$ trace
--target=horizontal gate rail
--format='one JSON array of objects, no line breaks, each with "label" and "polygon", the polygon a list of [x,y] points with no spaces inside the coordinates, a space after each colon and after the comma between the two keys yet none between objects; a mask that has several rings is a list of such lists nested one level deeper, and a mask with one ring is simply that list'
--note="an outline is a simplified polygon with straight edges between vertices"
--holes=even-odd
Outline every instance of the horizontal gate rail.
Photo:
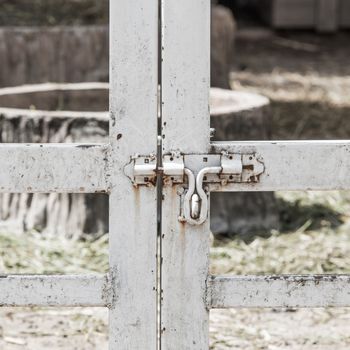
[{"label": "horizontal gate rail", "polygon": [[350,189],[350,178],[349,174],[350,164],[350,141],[256,141],[252,142],[214,142],[211,146],[211,153],[219,153],[226,150],[230,153],[240,153],[255,154],[264,163],[265,171],[260,177],[258,183],[238,184],[236,183],[225,186],[213,186],[210,190],[217,191],[262,191],[293,190],[343,190]]},{"label": "horizontal gate rail", "polygon": [[208,302],[210,308],[306,308],[329,307],[350,307],[350,275],[311,275],[307,276],[293,275],[281,275],[279,276],[246,276],[224,277],[211,277],[208,284]]},{"label": "horizontal gate rail", "polygon": [[101,144],[0,144],[0,162],[1,166],[0,177],[0,192],[3,193],[34,193],[38,192],[45,193],[51,192],[82,193],[109,192],[108,175],[108,163],[107,158],[108,146]]},{"label": "horizontal gate rail", "polygon": [[0,306],[7,306],[16,307],[39,306],[44,307],[48,306],[53,307],[104,307],[109,305],[112,300],[109,284],[109,279],[107,275],[45,275],[8,275],[4,276],[0,276]]}]

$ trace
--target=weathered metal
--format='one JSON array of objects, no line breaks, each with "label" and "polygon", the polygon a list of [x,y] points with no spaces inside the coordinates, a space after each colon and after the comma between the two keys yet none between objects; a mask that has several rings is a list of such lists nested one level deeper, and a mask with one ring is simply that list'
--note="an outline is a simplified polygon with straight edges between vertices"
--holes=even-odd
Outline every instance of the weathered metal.
[{"label": "weathered metal", "polygon": [[268,191],[291,190],[345,190],[350,188],[350,179],[347,174],[350,166],[350,140],[340,140],[338,141],[265,141],[243,142],[213,142],[211,145],[211,152],[218,153],[225,151],[231,153],[248,153],[255,154],[260,161],[264,163],[265,171],[259,176],[259,182],[232,184],[228,184],[226,187],[211,185],[211,191],[230,191],[234,192],[243,191]]},{"label": "weathered metal", "polygon": [[208,307],[213,308],[305,308],[330,307],[348,307],[350,304],[350,275],[308,275],[304,276],[296,275],[280,275],[278,276],[246,276],[224,277],[211,277],[208,281],[208,293],[207,297]]},{"label": "weathered metal", "polygon": [[124,168],[136,154],[144,155],[157,154],[158,88],[158,0],[135,0],[131,1],[113,0],[110,4],[110,43],[110,138],[111,150],[110,159],[113,165],[112,176],[114,183],[110,196],[110,238],[109,242],[110,256],[110,269],[112,276],[112,289],[117,296],[110,308],[110,328],[109,341],[111,350],[124,349],[156,349],[157,341],[157,191],[154,186],[134,186],[124,172]]},{"label": "weathered metal", "polygon": [[[178,0],[176,1],[162,1],[162,61],[161,116],[163,144],[162,143],[163,154],[170,154],[176,150],[184,154],[208,154],[210,135],[209,99],[210,71],[210,0]],[[183,190],[183,185],[165,185],[163,191],[161,233],[161,300],[160,341],[162,349],[209,349],[209,311],[205,302],[206,285],[209,269],[209,223],[207,219],[202,225],[191,225],[177,220],[181,205],[177,192]],[[192,167],[187,165],[185,159],[185,167],[193,171]]]},{"label": "weathered metal", "polygon": [[39,306],[62,307],[74,307],[78,306],[95,307],[106,307],[112,304],[115,297],[112,293],[111,284],[108,275],[56,275],[2,275],[0,278],[0,306]]},{"label": "weathered metal", "polygon": [[[217,183],[223,186],[229,183],[244,183],[259,182],[259,177],[264,171],[264,166],[262,162],[256,159],[255,154],[231,154],[224,152],[220,155],[206,154],[202,155],[191,154],[192,165],[196,165],[196,169],[194,173],[189,167],[185,167],[185,159],[188,157],[182,155],[178,152],[173,152],[173,154],[163,156],[163,160],[162,165],[158,164],[154,155],[144,157],[136,156],[125,168],[125,173],[131,180],[135,186],[141,185],[145,185],[149,186],[156,183],[157,175],[164,176],[163,181],[164,185],[183,184],[186,176],[188,184],[188,189],[184,189],[179,195],[181,200],[181,213],[178,218],[182,222],[186,222],[192,225],[201,225],[204,221],[208,219],[209,210],[208,199],[208,191],[203,188],[204,184]],[[207,166],[209,162],[212,166]]]},{"label": "weathered metal", "polygon": [[33,193],[63,192],[78,193],[88,193],[109,192],[112,186],[111,181],[108,158],[109,146],[100,144],[0,144],[0,162],[1,166],[0,177],[0,192],[24,193],[22,192]]}]

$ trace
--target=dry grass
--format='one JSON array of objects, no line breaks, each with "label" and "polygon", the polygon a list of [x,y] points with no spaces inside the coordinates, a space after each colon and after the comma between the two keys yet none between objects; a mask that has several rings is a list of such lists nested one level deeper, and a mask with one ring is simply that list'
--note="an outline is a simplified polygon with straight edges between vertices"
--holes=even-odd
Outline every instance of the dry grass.
[{"label": "dry grass", "polygon": [[[217,241],[212,249],[212,270],[214,274],[285,273],[341,273],[350,272],[350,236],[348,232],[350,225],[349,219],[350,211],[350,192],[280,192],[278,196],[282,207],[282,232],[272,232],[271,238],[257,238],[249,244],[239,240]],[[63,238],[47,237],[35,232],[29,232],[24,235],[14,235],[3,231],[0,235],[0,268],[3,273],[69,273],[106,272],[108,268],[108,235],[103,236],[97,239],[87,238],[80,241],[76,241]]]},{"label": "dry grass", "polygon": [[36,232],[28,232],[24,235],[14,235],[7,232],[0,232],[0,271],[3,273],[36,273],[43,274],[66,273],[107,272],[108,268],[108,236],[106,235],[98,239],[94,240],[87,238],[85,240],[75,241],[63,238],[46,237]]},{"label": "dry grass", "polygon": [[[299,192],[287,193],[278,193],[285,206],[287,218],[282,232],[274,232],[269,239],[257,238],[250,244],[238,240],[216,242],[211,253],[211,272],[218,274],[305,273],[350,273],[350,247],[349,222],[350,194],[337,192]],[[284,349],[299,350],[330,350],[335,348],[345,350],[350,346],[350,339],[347,327],[350,315],[346,309],[316,310],[283,310],[278,312],[274,310],[216,310],[211,312],[210,334],[212,350],[238,349],[257,350],[280,350]],[[25,348],[45,349],[49,346],[53,349],[65,349],[70,348],[91,350],[96,348],[107,349],[107,313],[103,310],[81,309],[71,309],[67,310],[34,308],[35,309],[0,309],[0,349],[14,350],[21,346]],[[46,238],[34,231],[22,236],[16,236],[5,233],[0,233],[0,264],[2,272],[13,273],[56,273],[105,272],[108,265],[107,252],[108,246],[107,235],[95,240],[75,241],[64,239]],[[289,230],[298,225],[298,230]]]}]

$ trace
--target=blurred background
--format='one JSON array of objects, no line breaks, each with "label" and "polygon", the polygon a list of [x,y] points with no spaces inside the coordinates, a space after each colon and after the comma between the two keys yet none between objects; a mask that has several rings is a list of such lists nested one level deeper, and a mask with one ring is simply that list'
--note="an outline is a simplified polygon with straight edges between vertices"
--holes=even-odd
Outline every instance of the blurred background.
[{"label": "blurred background", "polygon": [[[265,140],[350,139],[350,4],[349,0],[212,0],[211,65],[211,126],[216,130],[213,140]],[[108,0],[0,0],[0,142],[108,142]],[[211,200],[211,227],[213,238],[211,253],[211,272],[215,274],[267,274],[350,273],[350,192],[327,192],[300,192],[213,194]],[[53,194],[6,194],[0,196],[0,273],[57,273],[106,272],[108,268],[108,197],[102,195]],[[348,349],[350,345],[349,312],[345,309],[321,309],[303,310],[288,309],[284,310],[216,310],[211,312],[211,349],[313,349],[317,350]],[[107,310],[88,309],[2,308],[0,312],[0,349],[107,349]]]}]

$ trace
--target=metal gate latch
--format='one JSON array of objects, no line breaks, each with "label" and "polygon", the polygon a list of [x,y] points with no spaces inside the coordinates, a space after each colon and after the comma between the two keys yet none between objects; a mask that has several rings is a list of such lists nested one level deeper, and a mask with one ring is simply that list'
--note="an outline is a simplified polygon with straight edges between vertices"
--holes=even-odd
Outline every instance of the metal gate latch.
[{"label": "metal gate latch", "polygon": [[145,156],[141,156],[135,155],[137,156],[132,157],[133,162],[128,165],[125,170],[133,164],[132,174],[126,174],[133,179],[134,185],[148,185],[148,186],[156,184],[157,172],[157,159],[155,155]]},{"label": "metal gate latch", "polygon": [[[214,184],[224,186],[230,183],[253,183],[259,181],[259,176],[265,171],[264,164],[253,154],[231,154],[224,152],[220,155],[191,155],[193,157],[199,157],[206,160],[211,159],[211,165],[192,172],[186,165],[186,158],[190,156],[184,155],[178,152],[173,152],[172,154],[164,156],[162,167],[157,166],[157,161],[156,156],[152,155],[148,156],[138,156],[132,157],[132,162],[125,167],[125,172],[132,180],[135,185],[155,185],[158,174],[163,174],[163,182],[164,186],[184,183],[186,177],[188,185],[180,194],[181,200],[181,212],[179,218],[180,222],[186,222],[192,225],[200,225],[206,221],[208,217],[208,196],[210,184]],[[130,174],[130,168],[132,168],[132,174]]]},{"label": "metal gate latch", "polygon": [[[205,184],[216,183],[224,186],[230,183],[250,183],[259,181],[259,177],[264,171],[264,164],[257,159],[255,154],[229,154],[225,151],[220,157],[218,166],[211,166],[205,167],[199,170],[196,176],[194,172],[185,166],[186,162],[186,155],[184,156],[185,162],[181,156],[166,156],[163,163],[164,169],[164,173],[172,183],[183,183],[183,175],[187,176],[188,187],[181,195],[181,212],[179,218],[180,222],[186,222],[192,225],[200,225],[206,221],[208,217],[208,189],[204,187]],[[208,159],[210,155],[206,156],[201,155],[202,158]],[[167,182],[165,177],[165,184]]]}]

